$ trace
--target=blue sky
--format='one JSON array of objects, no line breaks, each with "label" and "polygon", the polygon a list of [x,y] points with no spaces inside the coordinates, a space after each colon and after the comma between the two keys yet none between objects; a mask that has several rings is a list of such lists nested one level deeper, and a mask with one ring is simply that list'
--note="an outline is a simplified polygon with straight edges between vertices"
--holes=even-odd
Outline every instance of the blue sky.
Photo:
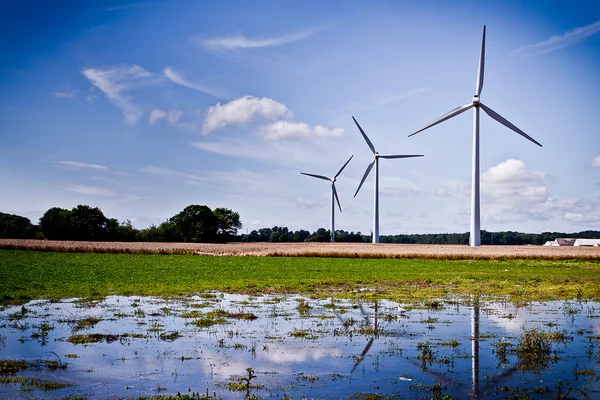
[{"label": "blue sky", "polygon": [[131,221],[137,229],[160,223],[192,203],[240,211],[244,231],[277,225],[310,230],[329,226],[330,190],[328,183],[300,175],[300,171],[332,176],[353,153],[354,157],[336,183],[343,211],[336,216],[336,229],[369,233],[372,227],[373,185],[372,175],[354,199],[354,193],[372,156],[350,116],[357,119],[380,153],[425,154],[420,158],[380,161],[381,234],[451,232],[466,232],[469,228],[472,128],[472,112],[467,112],[408,139],[408,135],[453,108],[470,102],[474,93],[483,24],[487,25],[485,83],[481,100],[544,145],[541,149],[481,113],[482,229],[532,232],[600,230],[600,2],[591,1],[491,1],[487,2],[407,1],[247,1],[49,2],[14,1],[4,5],[0,17],[0,95],[0,211],[26,216],[35,223],[49,207],[71,208],[81,203],[100,207],[106,216]]}]

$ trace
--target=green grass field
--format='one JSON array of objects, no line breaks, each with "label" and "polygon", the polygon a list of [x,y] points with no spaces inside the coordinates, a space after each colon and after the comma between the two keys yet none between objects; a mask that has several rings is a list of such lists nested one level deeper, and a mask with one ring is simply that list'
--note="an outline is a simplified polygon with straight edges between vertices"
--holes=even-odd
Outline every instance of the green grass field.
[{"label": "green grass field", "polygon": [[377,296],[408,302],[451,295],[467,296],[473,294],[494,298],[507,297],[515,301],[523,301],[578,298],[600,300],[600,262],[579,260],[540,260],[532,259],[493,261],[397,259],[304,258],[300,257],[248,257],[210,256],[41,252],[17,250],[0,250],[0,301],[5,304],[22,302],[33,299],[57,299],[73,297],[95,298],[113,295],[185,296],[209,290],[255,294],[266,293],[297,293],[316,296],[369,297]]}]

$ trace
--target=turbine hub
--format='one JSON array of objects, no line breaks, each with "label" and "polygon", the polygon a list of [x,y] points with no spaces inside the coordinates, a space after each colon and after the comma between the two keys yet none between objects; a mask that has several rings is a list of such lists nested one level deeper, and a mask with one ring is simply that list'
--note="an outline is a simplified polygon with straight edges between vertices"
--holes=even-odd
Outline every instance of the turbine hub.
[{"label": "turbine hub", "polygon": [[377,151],[375,154],[375,159],[378,159],[380,155],[379,154]]},{"label": "turbine hub", "polygon": [[472,102],[473,106],[478,107],[479,107],[480,103],[479,96],[475,95]]}]

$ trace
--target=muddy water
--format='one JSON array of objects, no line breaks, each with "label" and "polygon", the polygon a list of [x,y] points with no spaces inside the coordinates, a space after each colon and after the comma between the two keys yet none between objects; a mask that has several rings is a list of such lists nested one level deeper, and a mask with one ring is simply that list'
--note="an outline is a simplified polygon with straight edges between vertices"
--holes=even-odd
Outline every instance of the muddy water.
[{"label": "muddy water", "polygon": [[[182,299],[168,299],[129,297],[109,297],[101,301],[66,300],[59,302],[37,301],[21,306],[4,308],[0,313],[0,360],[25,360],[30,367],[0,378],[36,378],[42,381],[69,385],[63,388],[45,390],[18,382],[0,383],[0,398],[64,397],[75,394],[87,398],[117,398],[195,392],[226,398],[244,398],[249,394],[261,397],[322,398],[348,398],[357,394],[380,394],[386,397],[429,398],[439,395],[457,397],[503,398],[520,395],[546,399],[561,394],[577,398],[600,398],[600,303],[569,301],[519,305],[472,299],[468,301],[445,300],[409,306],[387,301],[372,302],[268,296],[256,297],[216,293]],[[541,339],[528,344],[539,352],[528,357],[525,333]],[[47,368],[47,361],[55,361],[55,368]]]}]

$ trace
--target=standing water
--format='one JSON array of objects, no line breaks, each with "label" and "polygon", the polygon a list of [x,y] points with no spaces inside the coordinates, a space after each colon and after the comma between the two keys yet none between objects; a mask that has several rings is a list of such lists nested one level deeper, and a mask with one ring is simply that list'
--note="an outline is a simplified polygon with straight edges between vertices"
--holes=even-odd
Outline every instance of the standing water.
[{"label": "standing water", "polygon": [[131,398],[195,392],[217,398],[275,397],[304,398],[432,398],[444,396],[459,398],[553,397],[600,398],[600,303],[572,301],[516,304],[473,299],[469,301],[448,299],[413,305],[403,305],[390,301],[366,302],[332,299],[311,299],[295,296],[254,296],[209,293],[199,296],[169,299],[112,296],[100,301],[71,299],[58,302],[36,301],[21,306],[7,307],[0,312],[0,398],[60,397],[77,396],[88,398]]}]

